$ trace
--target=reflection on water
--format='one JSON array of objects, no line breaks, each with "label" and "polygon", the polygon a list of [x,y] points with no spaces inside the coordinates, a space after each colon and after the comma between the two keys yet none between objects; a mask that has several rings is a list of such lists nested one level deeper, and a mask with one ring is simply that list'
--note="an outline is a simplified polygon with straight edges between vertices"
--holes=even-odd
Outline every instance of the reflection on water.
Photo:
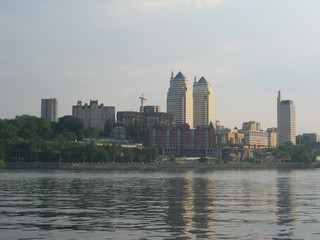
[{"label": "reflection on water", "polygon": [[319,225],[320,217],[320,170],[282,171],[273,170],[267,171],[189,171],[160,171],[156,172],[136,171],[6,171],[0,171],[0,233],[2,239],[169,239],[320,239]]},{"label": "reflection on water", "polygon": [[293,205],[294,207],[294,192],[292,192],[290,180],[290,175],[286,174],[284,175],[280,175],[277,179],[277,187],[278,191],[277,196],[277,209],[276,214],[278,218],[277,219],[277,225],[279,225],[280,229],[278,233],[278,238],[274,238],[277,239],[285,238],[288,239],[292,239],[294,232],[295,219]]}]

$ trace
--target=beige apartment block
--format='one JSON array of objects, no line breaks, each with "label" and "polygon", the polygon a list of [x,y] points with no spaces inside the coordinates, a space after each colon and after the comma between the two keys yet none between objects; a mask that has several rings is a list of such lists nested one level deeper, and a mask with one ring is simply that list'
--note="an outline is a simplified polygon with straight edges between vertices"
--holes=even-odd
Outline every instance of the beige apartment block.
[{"label": "beige apartment block", "polygon": [[201,77],[199,81],[195,81],[193,87],[193,113],[194,127],[198,127],[203,126],[201,127],[209,126],[210,122],[215,126],[216,121],[215,118],[215,98],[213,90],[210,83],[203,77]]},{"label": "beige apartment block", "polygon": [[84,121],[86,127],[94,127],[100,130],[103,130],[106,122],[109,119],[115,120],[115,107],[113,106],[104,106],[104,104],[98,104],[98,100],[90,100],[89,106],[86,102],[83,106],[81,101],[78,101],[77,104],[72,107],[72,113],[73,117],[81,119]]},{"label": "beige apartment block", "polygon": [[268,128],[267,131],[269,135],[268,137],[269,139],[268,138],[268,143],[269,147],[275,148],[277,145],[277,129],[275,128]]},{"label": "beige apartment block", "polygon": [[269,136],[268,132],[260,131],[248,130],[250,131],[245,131],[243,132],[245,136],[245,140],[244,141],[246,145],[255,145],[264,146],[268,146],[268,140]]},{"label": "beige apartment block", "polygon": [[170,86],[167,95],[167,113],[170,113],[174,115],[176,125],[189,124],[190,128],[193,128],[194,124],[193,123],[193,96],[191,87],[189,82],[187,78],[180,72],[174,77],[172,73],[170,81]]}]

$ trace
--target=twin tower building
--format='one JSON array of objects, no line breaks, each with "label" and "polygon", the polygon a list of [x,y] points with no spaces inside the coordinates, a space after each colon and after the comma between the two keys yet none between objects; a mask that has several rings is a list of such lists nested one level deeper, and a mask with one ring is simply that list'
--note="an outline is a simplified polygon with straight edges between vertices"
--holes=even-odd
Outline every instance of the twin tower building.
[{"label": "twin tower building", "polygon": [[175,121],[176,125],[189,124],[190,128],[194,128],[212,125],[215,126],[216,121],[215,116],[215,97],[210,83],[202,76],[198,81],[194,78],[193,91],[187,78],[180,72],[173,78],[173,73],[171,74],[170,85],[167,95],[167,112],[174,114]]}]

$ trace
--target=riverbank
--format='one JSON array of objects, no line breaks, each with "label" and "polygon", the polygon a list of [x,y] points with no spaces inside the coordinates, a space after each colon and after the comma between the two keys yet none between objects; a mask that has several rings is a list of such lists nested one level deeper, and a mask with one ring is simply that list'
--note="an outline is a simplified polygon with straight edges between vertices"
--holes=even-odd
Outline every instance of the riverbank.
[{"label": "riverbank", "polygon": [[201,163],[191,163],[187,164],[175,163],[113,163],[61,163],[63,164],[55,163],[48,163],[35,162],[31,163],[6,163],[4,169],[30,169],[53,170],[148,170],[171,169],[208,169],[213,170],[254,169],[298,169],[315,168],[320,167],[317,163],[317,165],[289,163],[256,164],[254,163],[233,163],[223,164]]}]

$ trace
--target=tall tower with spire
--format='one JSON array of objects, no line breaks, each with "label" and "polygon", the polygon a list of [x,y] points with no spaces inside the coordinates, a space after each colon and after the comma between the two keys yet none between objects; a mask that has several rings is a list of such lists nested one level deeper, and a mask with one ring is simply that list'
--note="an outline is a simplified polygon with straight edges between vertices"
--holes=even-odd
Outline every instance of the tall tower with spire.
[{"label": "tall tower with spire", "polygon": [[295,105],[294,105],[292,100],[282,100],[280,91],[278,91],[277,104],[277,119],[278,145],[284,144],[287,142],[292,142],[295,146],[296,142],[296,124],[295,109]]},{"label": "tall tower with spire", "polygon": [[194,117],[194,127],[201,126],[209,126],[211,121],[211,123],[215,126],[215,98],[213,90],[210,83],[203,77],[201,77],[199,81],[196,81],[196,77],[193,87],[193,95]]},{"label": "tall tower with spire", "polygon": [[187,78],[180,72],[174,77],[171,73],[170,86],[167,95],[167,113],[171,113],[174,114],[175,121],[176,125],[189,124],[190,128],[193,128],[193,99],[192,90],[189,82]]}]

